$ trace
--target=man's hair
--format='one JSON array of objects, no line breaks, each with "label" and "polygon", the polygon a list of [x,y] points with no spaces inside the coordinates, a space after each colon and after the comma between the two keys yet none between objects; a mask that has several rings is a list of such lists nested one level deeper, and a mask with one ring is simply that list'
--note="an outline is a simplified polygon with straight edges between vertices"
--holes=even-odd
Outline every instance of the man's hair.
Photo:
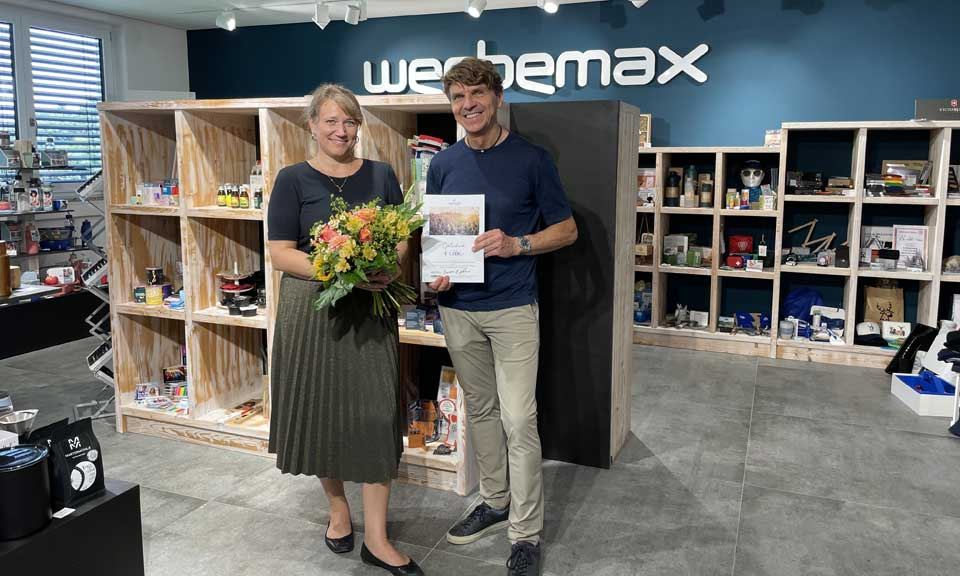
[{"label": "man's hair", "polygon": [[503,91],[502,79],[496,68],[491,62],[472,57],[468,57],[453,66],[443,77],[443,85],[444,91],[449,97],[451,85],[458,83],[467,86],[483,85],[494,91],[497,96],[502,95]]}]

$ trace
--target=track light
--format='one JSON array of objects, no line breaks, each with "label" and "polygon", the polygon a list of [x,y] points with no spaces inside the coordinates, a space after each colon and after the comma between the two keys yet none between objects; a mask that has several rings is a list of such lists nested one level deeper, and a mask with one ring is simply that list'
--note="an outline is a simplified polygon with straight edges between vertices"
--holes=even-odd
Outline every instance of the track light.
[{"label": "track light", "polygon": [[317,1],[315,8],[315,14],[312,21],[322,30],[331,22],[329,5],[328,5],[321,1]]},{"label": "track light", "polygon": [[346,13],[344,20],[347,24],[356,25],[360,22],[361,9],[358,4],[351,4],[347,6]]},{"label": "track light", "polygon": [[475,18],[479,18],[483,12],[487,4],[487,0],[468,0],[467,5],[466,12],[471,16]]},{"label": "track light", "polygon": [[559,7],[559,0],[538,0],[538,6],[546,12],[546,13],[553,14],[557,12]]},{"label": "track light", "polygon": [[233,11],[223,11],[216,19],[216,26],[228,31],[234,31],[236,28],[236,17]]},{"label": "track light", "polygon": [[644,6],[648,1],[649,0],[630,0],[630,1],[634,6],[636,8],[640,8]]}]

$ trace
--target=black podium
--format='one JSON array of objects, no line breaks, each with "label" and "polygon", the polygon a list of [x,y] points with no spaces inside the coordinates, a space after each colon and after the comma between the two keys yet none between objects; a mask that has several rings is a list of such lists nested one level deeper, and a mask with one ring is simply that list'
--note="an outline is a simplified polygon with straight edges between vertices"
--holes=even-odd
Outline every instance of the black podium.
[{"label": "black podium", "polygon": [[0,573],[7,574],[126,576],[144,576],[144,567],[141,526],[139,485],[124,482],[107,480],[105,494],[80,506],[70,515],[62,519],[55,519],[40,532],[18,540],[0,542]]}]

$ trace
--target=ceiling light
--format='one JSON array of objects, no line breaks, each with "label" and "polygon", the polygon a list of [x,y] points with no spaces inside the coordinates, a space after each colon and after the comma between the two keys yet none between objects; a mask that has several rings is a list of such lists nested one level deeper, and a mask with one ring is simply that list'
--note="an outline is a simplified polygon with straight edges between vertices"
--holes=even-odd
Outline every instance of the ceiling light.
[{"label": "ceiling light", "polygon": [[644,6],[648,1],[649,0],[630,0],[630,1],[634,6],[636,8],[640,8]]},{"label": "ceiling light", "polygon": [[351,4],[347,6],[346,13],[344,20],[347,23],[353,25],[357,25],[360,20],[361,10],[358,4]]},{"label": "ceiling light", "polygon": [[216,18],[216,26],[228,31],[234,31],[236,28],[236,17],[233,11],[224,11]]},{"label": "ceiling light", "polygon": [[483,12],[487,4],[487,0],[469,0],[467,4],[466,12],[470,15],[475,18],[479,18]]},{"label": "ceiling light", "polygon": [[313,21],[320,29],[324,29],[331,22],[330,13],[330,9],[328,5],[321,1],[317,1],[315,8],[315,13]]},{"label": "ceiling light", "polygon": [[555,14],[558,10],[559,4],[559,0],[538,0],[538,6],[546,12],[550,14]]}]

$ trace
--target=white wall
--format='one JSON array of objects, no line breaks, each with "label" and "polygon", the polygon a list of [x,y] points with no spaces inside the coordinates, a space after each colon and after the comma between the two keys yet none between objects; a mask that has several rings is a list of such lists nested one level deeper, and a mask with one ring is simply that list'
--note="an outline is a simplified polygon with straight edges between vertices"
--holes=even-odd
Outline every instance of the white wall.
[{"label": "white wall", "polygon": [[50,25],[67,30],[74,26],[81,28],[86,24],[94,28],[106,29],[110,34],[109,51],[105,42],[106,71],[113,70],[112,78],[107,78],[107,100],[130,100],[184,98],[192,98],[189,88],[186,31],[43,0],[0,0],[0,14],[27,16],[34,22],[50,21]]}]

